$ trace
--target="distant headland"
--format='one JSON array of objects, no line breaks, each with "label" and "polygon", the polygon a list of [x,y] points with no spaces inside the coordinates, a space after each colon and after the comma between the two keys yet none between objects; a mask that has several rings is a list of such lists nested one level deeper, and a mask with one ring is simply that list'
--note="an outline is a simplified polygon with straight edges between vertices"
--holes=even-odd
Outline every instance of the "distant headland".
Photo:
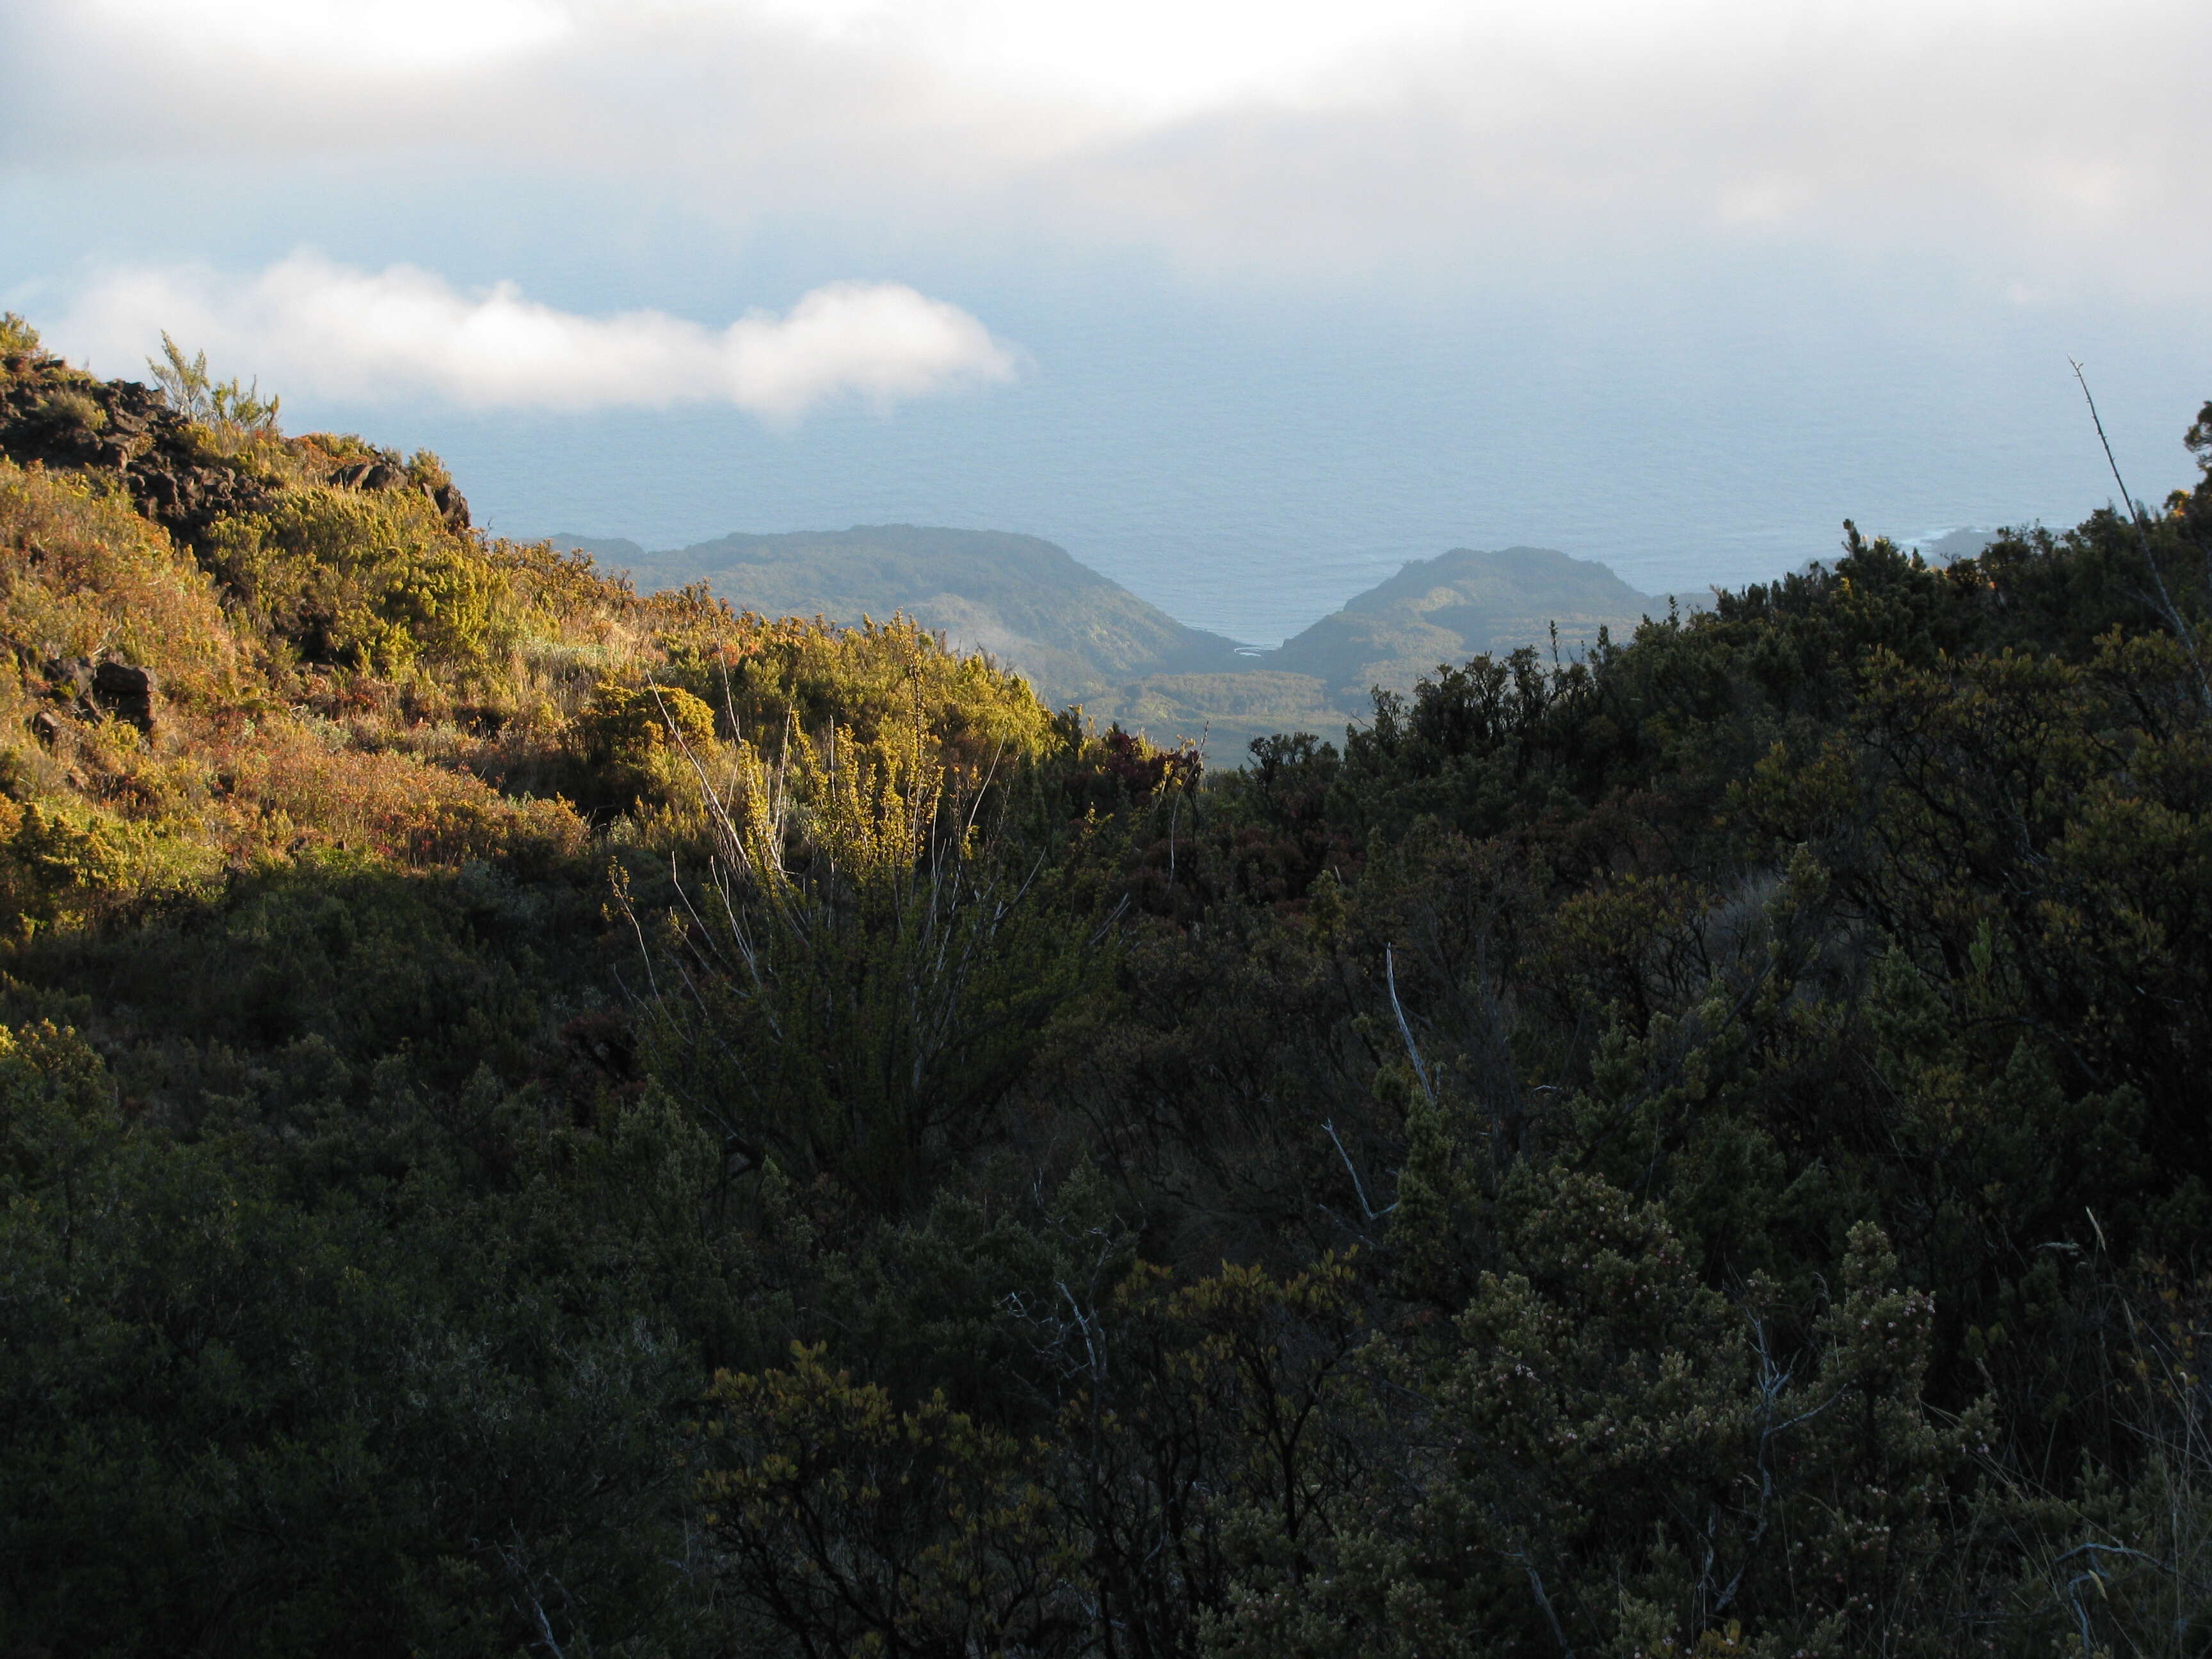
[{"label": "distant headland", "polygon": [[1415,562],[1271,651],[1187,626],[1047,540],[1000,532],[890,524],[832,532],[729,535],[673,550],[651,551],[632,540],[559,534],[551,542],[626,571],[643,592],[700,582],[739,609],[851,623],[902,614],[1024,674],[1049,704],[1082,703],[1091,718],[1145,731],[1157,741],[1202,740],[1217,763],[1233,763],[1254,737],[1295,728],[1332,737],[1368,713],[1374,687],[1406,693],[1440,665],[1531,646],[1570,655],[1587,650],[1604,630],[1622,638],[1668,603],[1633,589],[1605,565],[1546,549],[1455,550]]}]

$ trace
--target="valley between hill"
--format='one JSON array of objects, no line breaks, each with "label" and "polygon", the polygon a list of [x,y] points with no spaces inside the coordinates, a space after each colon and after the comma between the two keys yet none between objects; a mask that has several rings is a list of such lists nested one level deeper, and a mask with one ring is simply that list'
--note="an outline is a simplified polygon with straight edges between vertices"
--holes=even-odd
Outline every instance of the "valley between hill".
[{"label": "valley between hill", "polygon": [[730,536],[662,553],[626,541],[556,535],[553,545],[583,551],[627,572],[643,591],[675,589],[696,581],[735,607],[769,616],[820,617],[847,625],[899,614],[942,635],[954,649],[981,652],[1024,676],[1053,707],[1079,702],[1098,724],[1118,723],[1163,742],[1200,741],[1213,764],[1239,764],[1252,740],[1278,732],[1306,731],[1333,738],[1368,714],[1376,687],[1407,696],[1422,677],[1479,653],[1503,656],[1524,647],[1579,656],[1606,630],[1624,639],[1667,605],[1632,589],[1601,565],[1524,546],[1487,553],[1460,550],[1415,562],[1273,651],[1259,651],[1181,624],[1052,544],[1024,535],[882,525],[832,532]]}]

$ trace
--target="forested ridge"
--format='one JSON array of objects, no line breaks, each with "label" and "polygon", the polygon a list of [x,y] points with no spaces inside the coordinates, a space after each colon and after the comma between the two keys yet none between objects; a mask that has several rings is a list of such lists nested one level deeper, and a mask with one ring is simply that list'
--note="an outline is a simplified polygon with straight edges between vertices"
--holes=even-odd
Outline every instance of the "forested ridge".
[{"label": "forested ridge", "polygon": [[2016,535],[1940,568],[1850,530],[1839,557],[1559,662],[1532,653],[1446,666],[1344,735],[1263,738],[1238,771],[1090,722],[901,620],[852,630],[735,613],[699,589],[644,597],[578,557],[483,536],[436,458],[280,428],[276,404],[173,351],[151,388],[80,374],[9,317],[0,345],[0,1655],[1251,1656],[2200,1654],[2212,1648],[2212,404],[2187,435],[2206,477],[2149,513]]}]

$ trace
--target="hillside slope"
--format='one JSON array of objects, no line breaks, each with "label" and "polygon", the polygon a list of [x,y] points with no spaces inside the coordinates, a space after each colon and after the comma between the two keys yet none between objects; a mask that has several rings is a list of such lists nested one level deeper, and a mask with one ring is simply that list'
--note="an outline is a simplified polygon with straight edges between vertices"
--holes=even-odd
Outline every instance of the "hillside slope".
[{"label": "hillside slope", "polygon": [[349,434],[284,435],[270,407],[241,404],[238,389],[186,377],[166,392],[74,370],[14,320],[0,343],[0,935],[22,939],[156,905],[214,898],[238,870],[337,854],[428,872],[480,862],[599,881],[605,866],[591,848],[671,848],[701,830],[688,769],[663,740],[659,696],[690,698],[699,759],[714,761],[735,732],[838,719],[866,736],[925,692],[945,708],[936,724],[981,744],[1035,748],[1048,718],[1026,684],[906,629],[837,629],[746,617],[694,592],[642,596],[587,558],[484,537],[438,458],[382,449]]},{"label": "hillside slope", "polygon": [[1606,566],[1548,550],[1517,546],[1488,553],[1463,549],[1407,564],[1400,572],[1308,628],[1274,652],[1244,658],[1229,672],[1152,677],[1122,687],[1094,705],[1098,713],[1164,738],[1206,735],[1206,749],[1216,764],[1231,763],[1254,738],[1284,730],[1332,736],[1370,714],[1375,687],[1405,695],[1441,666],[1483,654],[1502,658],[1526,646],[1548,653],[1554,638],[1563,656],[1580,655],[1607,629],[1617,641],[1628,639],[1644,617],[1665,611],[1665,605],[1632,588]]},{"label": "hillside slope", "polygon": [[731,605],[769,616],[820,617],[847,625],[899,614],[942,635],[956,652],[981,651],[1028,678],[1048,704],[1088,701],[1134,678],[1231,669],[1238,662],[1233,641],[1183,625],[1048,541],[1008,533],[890,524],[832,532],[762,535],[735,533],[675,550],[620,556],[629,544],[558,536],[554,542],[624,564],[641,590],[674,588],[701,580]]},{"label": "hillside slope", "polygon": [[1253,738],[1290,729],[1334,734],[1365,714],[1376,685],[1405,694],[1441,664],[1551,643],[1554,624],[1561,651],[1577,654],[1604,629],[1625,639],[1643,617],[1664,608],[1601,565],[1544,549],[1456,550],[1406,567],[1271,653],[1243,652],[1224,637],[1185,626],[1052,544],[1022,535],[910,526],[875,526],[836,532],[730,535],[672,551],[649,552],[630,540],[557,535],[552,542],[627,570],[641,590],[672,589],[702,580],[724,602],[766,616],[821,617],[846,624],[898,613],[942,634],[954,650],[983,652],[1027,678],[1049,706],[1081,702],[1088,716],[1169,741],[1200,741],[1213,764],[1236,764]]},{"label": "hillside slope", "polygon": [[1478,654],[1504,656],[1524,646],[1547,646],[1554,625],[1562,653],[1577,656],[1595,643],[1601,629],[1625,640],[1643,617],[1666,606],[1631,587],[1605,565],[1547,549],[1517,546],[1495,551],[1457,549],[1425,561],[1411,561],[1398,573],[1299,634],[1265,660],[1270,669],[1317,677],[1340,707],[1364,708],[1376,684],[1407,694],[1420,676]]}]

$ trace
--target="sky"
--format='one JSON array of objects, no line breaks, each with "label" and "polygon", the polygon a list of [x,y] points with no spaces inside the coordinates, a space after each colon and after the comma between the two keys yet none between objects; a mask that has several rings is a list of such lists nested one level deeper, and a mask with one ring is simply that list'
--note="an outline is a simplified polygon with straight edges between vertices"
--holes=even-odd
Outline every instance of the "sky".
[{"label": "sky", "polygon": [[1760,580],[1832,551],[1843,519],[1910,540],[1966,526],[2074,521],[2114,495],[2068,361],[2085,363],[2134,494],[2154,501],[2191,473],[2179,436],[2212,389],[2211,227],[2203,172],[2212,150],[2212,8],[2169,0],[1679,0],[1031,2],[1011,0],[0,0],[0,301],[98,372],[137,374],[162,333],[283,398],[286,421],[439,452],[497,532],[622,536],[661,548],[727,533],[920,521],[1045,536],[1184,620],[1262,644],[1283,638],[1416,556],[1525,542],[1601,560],[1654,594]]}]

